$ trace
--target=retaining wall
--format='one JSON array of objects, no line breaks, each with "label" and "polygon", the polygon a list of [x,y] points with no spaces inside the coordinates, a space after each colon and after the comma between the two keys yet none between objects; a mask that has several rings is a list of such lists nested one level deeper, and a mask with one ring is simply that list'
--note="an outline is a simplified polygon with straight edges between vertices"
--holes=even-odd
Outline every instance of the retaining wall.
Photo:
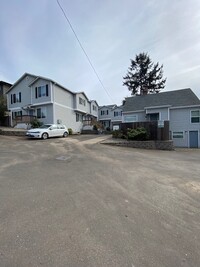
[{"label": "retaining wall", "polygon": [[15,136],[25,136],[26,132],[27,131],[16,131],[8,130],[10,131],[2,130],[0,128],[0,135]]},{"label": "retaining wall", "polygon": [[117,146],[130,147],[137,148],[150,149],[167,150],[174,150],[173,141],[169,140],[170,141],[131,141],[123,140],[125,141],[119,140],[114,140],[111,142],[105,142],[104,144],[114,145]]}]

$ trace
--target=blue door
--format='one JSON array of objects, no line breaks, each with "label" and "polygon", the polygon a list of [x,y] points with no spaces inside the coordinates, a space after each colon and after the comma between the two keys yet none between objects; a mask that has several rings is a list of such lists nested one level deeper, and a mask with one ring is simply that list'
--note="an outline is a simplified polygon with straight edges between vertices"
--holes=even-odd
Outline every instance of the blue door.
[{"label": "blue door", "polygon": [[190,148],[198,148],[198,131],[190,131],[189,134],[189,142]]}]

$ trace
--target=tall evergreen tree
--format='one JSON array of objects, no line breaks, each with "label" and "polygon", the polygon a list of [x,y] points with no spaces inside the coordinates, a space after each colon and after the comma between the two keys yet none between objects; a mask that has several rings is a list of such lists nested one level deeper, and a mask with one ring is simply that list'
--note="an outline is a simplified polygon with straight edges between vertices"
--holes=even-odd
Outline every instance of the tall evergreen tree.
[{"label": "tall evergreen tree", "polygon": [[132,95],[144,95],[150,93],[157,93],[162,89],[165,87],[166,77],[164,80],[163,77],[163,66],[162,64],[159,68],[159,63],[154,64],[147,53],[141,53],[137,55],[136,54],[135,60],[131,60],[131,65],[128,69],[128,71],[127,75],[123,78],[124,80],[123,85],[127,86]]}]

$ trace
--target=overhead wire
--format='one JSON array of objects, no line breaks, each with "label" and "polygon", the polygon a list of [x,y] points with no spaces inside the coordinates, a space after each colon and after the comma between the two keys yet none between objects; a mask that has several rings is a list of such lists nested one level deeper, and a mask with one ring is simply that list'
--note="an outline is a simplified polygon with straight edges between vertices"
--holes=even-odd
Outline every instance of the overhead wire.
[{"label": "overhead wire", "polygon": [[72,31],[75,37],[78,42],[78,43],[86,57],[90,65],[98,80],[102,87],[106,93],[107,95],[113,103],[114,103],[114,102],[111,96],[108,91],[104,85],[97,72],[88,55],[82,44],[75,31],[72,25],[72,24],[67,16],[65,11],[61,5],[59,1],[60,0],[56,0],[58,5],[62,12]]}]

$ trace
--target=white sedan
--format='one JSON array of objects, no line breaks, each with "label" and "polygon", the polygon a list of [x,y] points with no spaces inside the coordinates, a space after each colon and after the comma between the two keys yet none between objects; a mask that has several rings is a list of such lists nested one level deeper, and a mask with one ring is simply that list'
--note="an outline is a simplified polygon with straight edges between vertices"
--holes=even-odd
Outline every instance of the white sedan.
[{"label": "white sedan", "polygon": [[67,137],[69,133],[68,134],[68,130],[65,125],[59,124],[45,124],[38,128],[34,128],[27,131],[26,136],[33,138],[37,138],[46,139],[52,137],[57,137],[61,136],[63,137]]}]

